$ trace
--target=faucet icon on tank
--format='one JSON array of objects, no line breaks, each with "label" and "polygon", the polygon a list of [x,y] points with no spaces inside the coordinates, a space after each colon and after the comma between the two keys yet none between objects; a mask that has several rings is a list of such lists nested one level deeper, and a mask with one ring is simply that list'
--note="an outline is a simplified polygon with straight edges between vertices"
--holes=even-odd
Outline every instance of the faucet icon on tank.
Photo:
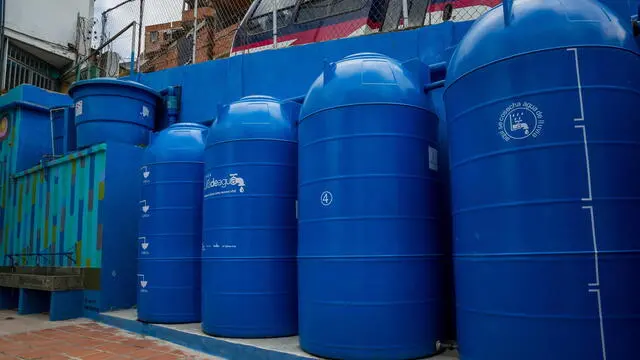
[{"label": "faucet icon on tank", "polygon": [[236,185],[240,188],[239,190],[241,193],[244,192],[245,182],[243,178],[239,177],[238,176],[237,172],[236,174],[230,174],[230,184],[232,185]]},{"label": "faucet icon on tank", "polygon": [[530,130],[529,125],[522,119],[525,113],[521,112],[516,112],[511,114],[510,115],[510,130],[512,131],[523,130],[526,135],[528,135]]},{"label": "faucet icon on tank", "polygon": [[243,178],[239,177],[238,178],[238,174],[230,174],[230,181],[231,185],[236,185],[240,187],[244,187],[245,186],[245,182]]}]

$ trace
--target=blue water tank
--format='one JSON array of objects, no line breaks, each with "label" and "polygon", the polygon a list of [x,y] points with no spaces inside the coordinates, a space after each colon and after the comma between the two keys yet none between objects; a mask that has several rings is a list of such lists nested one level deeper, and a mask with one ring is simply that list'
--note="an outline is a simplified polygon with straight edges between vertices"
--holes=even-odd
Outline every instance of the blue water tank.
[{"label": "blue water tank", "polygon": [[198,322],[201,318],[200,265],[202,230],[202,191],[204,174],[204,161],[203,157],[207,127],[190,123],[179,123],[171,126],[159,134],[145,151],[140,176],[142,183],[142,194],[140,204],[140,223],[138,243],[138,319],[145,322],[160,323],[177,323]]},{"label": "blue water tank", "polygon": [[640,101],[640,53],[624,22],[602,4],[593,0],[514,1],[493,9],[477,21],[459,45],[450,63],[445,94],[450,153],[454,225],[454,253],[459,347],[462,359],[483,360],[636,359],[640,319],[640,245],[636,223],[640,215],[640,122],[637,107]]},{"label": "blue water tank", "polygon": [[379,54],[362,52],[325,66],[324,72],[311,86],[301,110],[299,130],[299,291],[300,343],[303,350],[322,357],[341,359],[405,359],[422,357],[434,353],[441,329],[441,283],[442,250],[439,242],[437,160],[438,119],[417,75],[408,71],[397,61]]},{"label": "blue water tank", "polygon": [[77,146],[81,148],[108,141],[136,145],[147,145],[149,140],[149,134],[154,128],[156,108],[157,104],[160,100],[159,94],[152,89],[137,82],[108,78],[98,78],[76,82],[70,87],[69,92],[75,103],[75,121],[77,132]]},{"label": "blue water tank", "polygon": [[[0,156],[2,164],[0,173],[13,174],[26,170],[37,165],[49,155],[53,153],[53,138],[50,108],[63,107],[71,105],[71,98],[66,95],[49,91],[30,85],[23,84],[12,89],[0,97]],[[0,188],[6,185],[11,186],[12,181],[0,181]]]},{"label": "blue water tank", "polygon": [[204,332],[213,335],[244,338],[290,336],[297,333],[297,280],[296,271],[297,141],[296,124],[299,105],[264,96],[249,96],[219,110],[217,119],[211,128],[205,153],[205,174],[203,220],[202,269],[203,311],[202,328]]}]

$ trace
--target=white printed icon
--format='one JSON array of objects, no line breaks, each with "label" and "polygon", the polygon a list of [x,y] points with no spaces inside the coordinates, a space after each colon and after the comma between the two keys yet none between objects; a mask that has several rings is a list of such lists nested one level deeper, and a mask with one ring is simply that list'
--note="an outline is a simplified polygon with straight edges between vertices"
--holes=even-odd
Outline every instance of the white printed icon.
[{"label": "white printed icon", "polygon": [[331,192],[329,191],[324,191],[321,195],[320,199],[323,206],[330,206],[333,200],[333,196]]},{"label": "white printed icon", "polygon": [[[229,174],[229,178],[222,178],[218,179],[214,178],[212,174],[208,173],[205,178],[205,183],[204,190],[206,191],[210,189],[220,188],[225,189],[229,186],[238,187],[238,191],[241,193],[245,193],[246,183],[243,177],[239,177],[237,173]],[[226,192],[227,193],[234,193],[237,191],[234,189]],[[220,194],[225,192],[218,192],[212,195]],[[212,194],[208,194],[204,196],[207,197]]]},{"label": "white printed icon", "polygon": [[525,135],[529,135],[530,131],[529,125],[523,120],[523,116],[525,116],[525,115],[524,111],[518,111],[514,112],[509,115],[511,131],[523,130]]},{"label": "white printed icon", "polygon": [[137,274],[137,275],[140,279],[140,284],[143,289],[148,285],[148,281],[145,280],[145,278],[144,274]]},{"label": "white printed icon", "polygon": [[138,203],[142,204],[142,206],[141,208],[144,214],[145,212],[145,214],[149,211],[150,207],[147,203],[146,199],[141,201]]},{"label": "white printed icon", "polygon": [[245,190],[244,189],[245,185],[246,187],[244,179],[240,177],[238,177],[238,174],[230,174],[230,184],[233,185],[237,185],[239,188],[239,190],[242,194]]},{"label": "white printed icon", "polygon": [[143,166],[142,168],[143,172],[143,176],[145,180],[146,179],[150,176],[150,171],[149,171],[147,166]]},{"label": "white printed icon", "polygon": [[143,105],[142,108],[142,110],[140,114],[143,117],[149,117],[150,113],[150,112],[148,107]]},{"label": "white printed icon", "polygon": [[542,111],[536,105],[526,101],[522,102],[517,101],[511,104],[504,109],[500,115],[497,126],[499,135],[504,141],[521,140],[531,137],[536,138],[542,133],[542,129],[545,123]]},{"label": "white printed icon", "polygon": [[146,237],[140,237],[137,239],[142,240],[141,244],[141,248],[144,250],[147,250],[149,246],[149,244],[146,240]]}]

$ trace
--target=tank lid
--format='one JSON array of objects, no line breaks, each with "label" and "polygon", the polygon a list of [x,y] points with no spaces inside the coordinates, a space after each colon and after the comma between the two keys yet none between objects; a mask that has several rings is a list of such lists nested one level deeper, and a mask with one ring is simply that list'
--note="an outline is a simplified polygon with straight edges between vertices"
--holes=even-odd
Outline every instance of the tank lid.
[{"label": "tank lid", "polygon": [[69,95],[72,96],[74,92],[81,88],[85,88],[91,86],[96,86],[105,85],[112,86],[127,87],[141,90],[148,93],[154,95],[159,98],[160,96],[158,92],[151,88],[138,82],[133,81],[129,80],[124,80],[112,78],[94,78],[96,79],[82,80],[74,83],[70,86],[69,91]]},{"label": "tank lid", "polygon": [[506,10],[510,15],[505,18],[503,5],[499,5],[483,15],[473,24],[456,49],[449,65],[447,77],[447,87],[466,74],[490,63],[514,56],[534,51],[559,48],[586,46],[605,46],[621,48],[638,53],[638,48],[632,35],[626,30],[622,20],[603,4],[594,0],[514,0]]},{"label": "tank lid", "polygon": [[146,164],[165,161],[188,161],[203,162],[203,154],[208,128],[196,123],[178,123],[170,126],[157,134],[155,138],[147,148],[142,161]]},{"label": "tank lid", "polygon": [[245,102],[246,102],[267,101],[279,103],[282,101],[274,97],[265,95],[250,95],[242,98],[236,101],[236,103]]},{"label": "tank lid", "polygon": [[366,52],[350,55],[334,63],[325,62],[323,73],[315,80],[307,94],[300,115],[300,121],[317,112],[343,106],[361,104],[393,104],[406,105],[429,109],[428,97],[424,95],[420,75],[415,73],[411,72],[398,61],[382,54]]},{"label": "tank lid", "polygon": [[251,95],[240,99],[229,105],[220,106],[218,110],[218,117],[211,127],[207,141],[208,145],[213,145],[224,142],[239,140],[266,139],[296,142],[297,138],[296,126],[300,105],[290,101],[282,101],[271,96]]}]

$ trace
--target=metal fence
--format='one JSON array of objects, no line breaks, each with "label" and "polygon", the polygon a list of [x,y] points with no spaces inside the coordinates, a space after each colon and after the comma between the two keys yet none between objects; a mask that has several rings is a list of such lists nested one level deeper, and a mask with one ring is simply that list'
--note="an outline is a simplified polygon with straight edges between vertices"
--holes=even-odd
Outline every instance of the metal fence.
[{"label": "metal fence", "polygon": [[[157,0],[127,0],[120,2],[109,0],[102,0],[112,6],[107,8],[97,8],[102,30],[96,47],[100,47],[98,63],[102,76],[116,76],[127,71],[133,60],[142,72],[155,71],[178,66],[247,53],[337,39],[439,24],[446,21],[467,21],[475,19],[494,6],[500,4],[500,0]],[[135,31],[126,26],[144,24]]]}]

